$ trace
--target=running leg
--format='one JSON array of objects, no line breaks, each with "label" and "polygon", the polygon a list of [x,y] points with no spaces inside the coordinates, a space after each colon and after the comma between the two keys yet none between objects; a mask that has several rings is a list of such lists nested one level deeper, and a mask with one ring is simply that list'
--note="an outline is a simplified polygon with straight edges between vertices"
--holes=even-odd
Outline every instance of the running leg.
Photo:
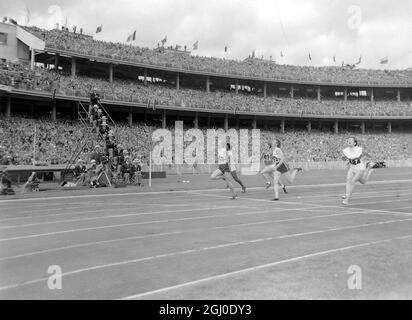
[{"label": "running leg", "polygon": [[273,174],[274,180],[273,178],[274,184],[274,189],[275,199],[274,197],[273,201],[278,201],[279,199],[279,180],[281,176],[281,173],[277,171],[276,170]]},{"label": "running leg", "polygon": [[235,182],[236,181],[241,187],[244,194],[246,192],[246,188],[241,180],[239,179],[236,171],[232,171],[231,174]]},{"label": "running leg", "polygon": [[232,199],[235,199],[237,196],[235,192],[234,188],[231,182],[228,180],[226,178],[221,170],[218,169],[214,172],[213,172],[210,178],[212,180],[222,180],[226,182],[227,186],[230,190],[232,193]]}]

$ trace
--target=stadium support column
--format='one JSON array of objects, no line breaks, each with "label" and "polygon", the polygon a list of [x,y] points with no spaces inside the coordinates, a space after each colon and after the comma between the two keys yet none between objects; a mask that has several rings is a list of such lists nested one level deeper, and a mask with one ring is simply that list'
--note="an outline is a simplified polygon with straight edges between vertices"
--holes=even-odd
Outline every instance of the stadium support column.
[{"label": "stadium support column", "polygon": [[370,93],[370,100],[372,104],[374,101],[374,90],[375,89],[371,88]]},{"label": "stadium support column", "polygon": [[52,121],[56,121],[57,117],[57,109],[56,102],[57,101],[53,100],[52,107],[52,111],[51,115]]},{"label": "stadium support column", "polygon": [[263,92],[264,98],[267,98],[267,84],[268,83],[264,82],[263,87]]},{"label": "stadium support column", "polygon": [[265,119],[264,124],[264,129],[267,130],[268,130],[268,119]]},{"label": "stadium support column", "polygon": [[207,120],[207,127],[210,128],[211,119],[210,115],[208,115]]},{"label": "stadium support column", "polygon": [[317,88],[317,101],[320,102],[321,100],[321,88],[319,85]]},{"label": "stadium support column", "polygon": [[284,134],[285,132],[285,121],[283,118],[281,121],[281,126],[280,130],[281,128],[281,133]]},{"label": "stadium support column", "polygon": [[210,93],[210,78],[211,77],[207,76],[206,81],[206,92],[209,93]]},{"label": "stadium support column", "polygon": [[11,97],[9,96],[7,96],[6,101],[7,99],[6,104],[6,117],[9,118],[11,117]]},{"label": "stadium support column", "polygon": [[235,83],[235,93],[238,94],[239,85],[237,80]]},{"label": "stadium support column", "polygon": [[132,126],[133,122],[133,116],[132,107],[130,107],[129,112],[128,120],[130,128]]},{"label": "stadium support column", "polygon": [[365,134],[365,122],[366,121],[362,120],[361,125],[361,134]]},{"label": "stadium support column", "polygon": [[293,99],[294,99],[294,87],[295,86],[291,85],[290,92],[290,98]]},{"label": "stadium support column", "polygon": [[60,55],[57,53],[56,52],[54,65],[56,70],[58,69],[59,65],[59,61]]},{"label": "stadium support column", "polygon": [[347,102],[348,95],[348,91],[346,87],[344,90],[344,101]]},{"label": "stadium support column", "polygon": [[35,50],[33,49],[31,49],[31,62],[30,66],[31,70],[34,70],[35,58]]},{"label": "stadium support column", "polygon": [[147,69],[145,69],[144,72],[144,85],[147,86],[147,78],[148,74],[147,73]]},{"label": "stadium support column", "polygon": [[238,116],[236,119],[236,129],[239,130],[240,126],[240,120]]},{"label": "stadium support column", "polygon": [[113,83],[113,64],[109,64],[109,82],[112,83]]},{"label": "stadium support column", "polygon": [[397,91],[397,101],[400,102],[401,102],[401,92],[399,88]]},{"label": "stadium support column", "polygon": [[194,128],[197,129],[198,129],[199,116],[198,112],[195,113],[194,124]]},{"label": "stadium support column", "polygon": [[307,126],[308,133],[311,133],[312,128],[312,124],[311,120],[309,120]]},{"label": "stadium support column", "polygon": [[257,119],[255,115],[252,123],[252,129],[257,129]]},{"label": "stadium support column", "polygon": [[229,120],[228,122],[229,118],[228,120],[229,115],[227,114],[225,114],[224,125],[224,130],[227,131],[228,131],[229,127]]},{"label": "stadium support column", "polygon": [[180,90],[180,75],[181,74],[177,73],[176,78],[176,89],[179,90]]},{"label": "stadium support column", "polygon": [[71,62],[71,76],[73,79],[76,75],[76,58],[74,57],[72,57]]},{"label": "stadium support column", "polygon": [[165,110],[163,110],[162,119],[162,128],[164,129],[166,128],[167,120],[167,111]]},{"label": "stadium support column", "polygon": [[339,133],[339,124],[337,118],[334,123],[334,133],[337,134]]}]

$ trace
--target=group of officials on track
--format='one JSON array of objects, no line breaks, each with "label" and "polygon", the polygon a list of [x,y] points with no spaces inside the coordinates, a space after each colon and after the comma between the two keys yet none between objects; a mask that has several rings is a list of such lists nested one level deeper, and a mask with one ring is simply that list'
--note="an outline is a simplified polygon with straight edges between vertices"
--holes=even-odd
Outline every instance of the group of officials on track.
[{"label": "group of officials on track", "polygon": [[[264,168],[259,173],[264,177],[266,184],[266,189],[269,189],[273,182],[274,194],[274,199],[271,201],[279,201],[279,188],[282,188],[286,195],[288,192],[285,185],[291,185],[303,168],[296,168],[290,169],[286,161],[285,156],[281,148],[281,142],[278,138],[273,141],[266,144],[266,149],[261,155],[261,160],[264,164]],[[356,183],[366,184],[374,170],[375,162],[366,162],[367,155],[362,147],[358,146],[358,141],[353,137],[347,138],[347,147],[342,152],[343,159],[347,161],[348,170],[346,182],[346,191],[342,198],[342,205],[348,205],[353,193]],[[230,174],[234,181],[240,185],[243,193],[246,193],[246,187],[243,182],[239,179],[237,172],[237,168],[231,145],[228,142],[226,145],[222,145],[218,151],[218,168],[211,174],[211,180],[223,180],[232,194],[231,199],[235,199],[238,197],[233,184],[226,175],[226,173]]]}]

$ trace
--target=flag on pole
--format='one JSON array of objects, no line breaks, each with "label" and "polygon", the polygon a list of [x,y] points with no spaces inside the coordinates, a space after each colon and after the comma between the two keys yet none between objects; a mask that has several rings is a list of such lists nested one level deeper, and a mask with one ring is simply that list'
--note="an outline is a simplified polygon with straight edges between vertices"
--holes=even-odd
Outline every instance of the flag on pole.
[{"label": "flag on pole", "polygon": [[167,41],[167,34],[163,40],[161,40],[163,47],[164,45]]},{"label": "flag on pole", "polygon": [[336,62],[336,55],[334,55],[333,58],[333,62]]},{"label": "flag on pole", "polygon": [[356,66],[357,64],[361,64],[362,60],[362,56],[360,56],[358,62],[357,61]]},{"label": "flag on pole", "polygon": [[193,50],[198,50],[198,41],[196,41],[193,45]]},{"label": "flag on pole", "polygon": [[252,52],[252,56],[250,57],[255,58],[255,48]]},{"label": "flag on pole", "polygon": [[135,31],[130,35],[128,36],[127,41],[128,42],[135,41],[136,39],[136,31]]},{"label": "flag on pole", "polygon": [[16,20],[11,18],[9,18],[9,22],[15,25],[17,25],[18,24]]},{"label": "flag on pole", "polygon": [[309,51],[309,56],[308,56],[310,61],[312,61],[312,58],[310,53]]},{"label": "flag on pole", "polygon": [[283,51],[281,51],[280,56],[283,57],[284,57]]},{"label": "flag on pole", "polygon": [[227,53],[228,49],[228,45],[226,45],[224,49],[225,53]]},{"label": "flag on pole", "polygon": [[380,64],[387,64],[389,61],[388,57],[385,57],[380,60]]},{"label": "flag on pole", "polygon": [[102,25],[98,26],[96,30],[96,34],[99,33],[103,32],[102,31]]},{"label": "flag on pole", "polygon": [[30,21],[31,14],[29,9],[26,5],[26,25],[28,25]]}]

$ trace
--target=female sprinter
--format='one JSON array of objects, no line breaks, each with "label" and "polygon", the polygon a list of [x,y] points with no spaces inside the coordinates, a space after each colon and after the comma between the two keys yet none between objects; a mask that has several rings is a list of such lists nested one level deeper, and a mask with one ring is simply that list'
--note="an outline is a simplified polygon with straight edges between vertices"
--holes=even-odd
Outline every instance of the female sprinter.
[{"label": "female sprinter", "polygon": [[366,184],[369,179],[370,175],[374,172],[373,168],[375,164],[372,162],[366,163],[361,159],[364,158],[364,153],[363,148],[358,146],[358,141],[354,137],[350,137],[347,141],[348,147],[342,151],[345,158],[349,161],[348,166],[349,168],[347,176],[346,189],[346,195],[341,198],[343,198],[342,205],[348,205],[354,190],[356,182],[360,182],[362,184]]},{"label": "female sprinter", "polygon": [[236,194],[232,183],[225,177],[225,173],[231,173],[233,168],[233,155],[231,151],[230,150],[230,144],[227,144],[226,147],[227,148],[223,147],[222,148],[218,150],[218,161],[219,165],[218,169],[213,172],[210,178],[212,180],[222,180],[226,182],[227,186],[227,188],[229,188],[232,193],[232,198],[230,198],[234,200],[237,198],[237,194]]},{"label": "female sprinter", "polygon": [[277,145],[273,152],[272,157],[274,164],[270,167],[273,174],[275,198],[271,201],[279,201],[279,182],[281,177],[286,183],[292,184],[294,181],[298,172],[303,170],[300,168],[296,168],[292,170],[289,170],[285,162],[285,158],[283,153],[280,148],[281,144],[280,140],[276,139],[273,145]]},{"label": "female sprinter", "polygon": [[[271,168],[274,163],[272,159],[273,151],[272,144],[270,143],[266,143],[265,150],[263,151],[261,156],[261,160],[263,160],[265,167],[261,172],[261,174],[264,178],[266,182],[266,189],[269,189],[271,186],[271,180],[273,180],[273,172],[272,168]],[[288,193],[285,185],[283,184],[279,181],[279,185],[283,190],[286,195]]]}]

